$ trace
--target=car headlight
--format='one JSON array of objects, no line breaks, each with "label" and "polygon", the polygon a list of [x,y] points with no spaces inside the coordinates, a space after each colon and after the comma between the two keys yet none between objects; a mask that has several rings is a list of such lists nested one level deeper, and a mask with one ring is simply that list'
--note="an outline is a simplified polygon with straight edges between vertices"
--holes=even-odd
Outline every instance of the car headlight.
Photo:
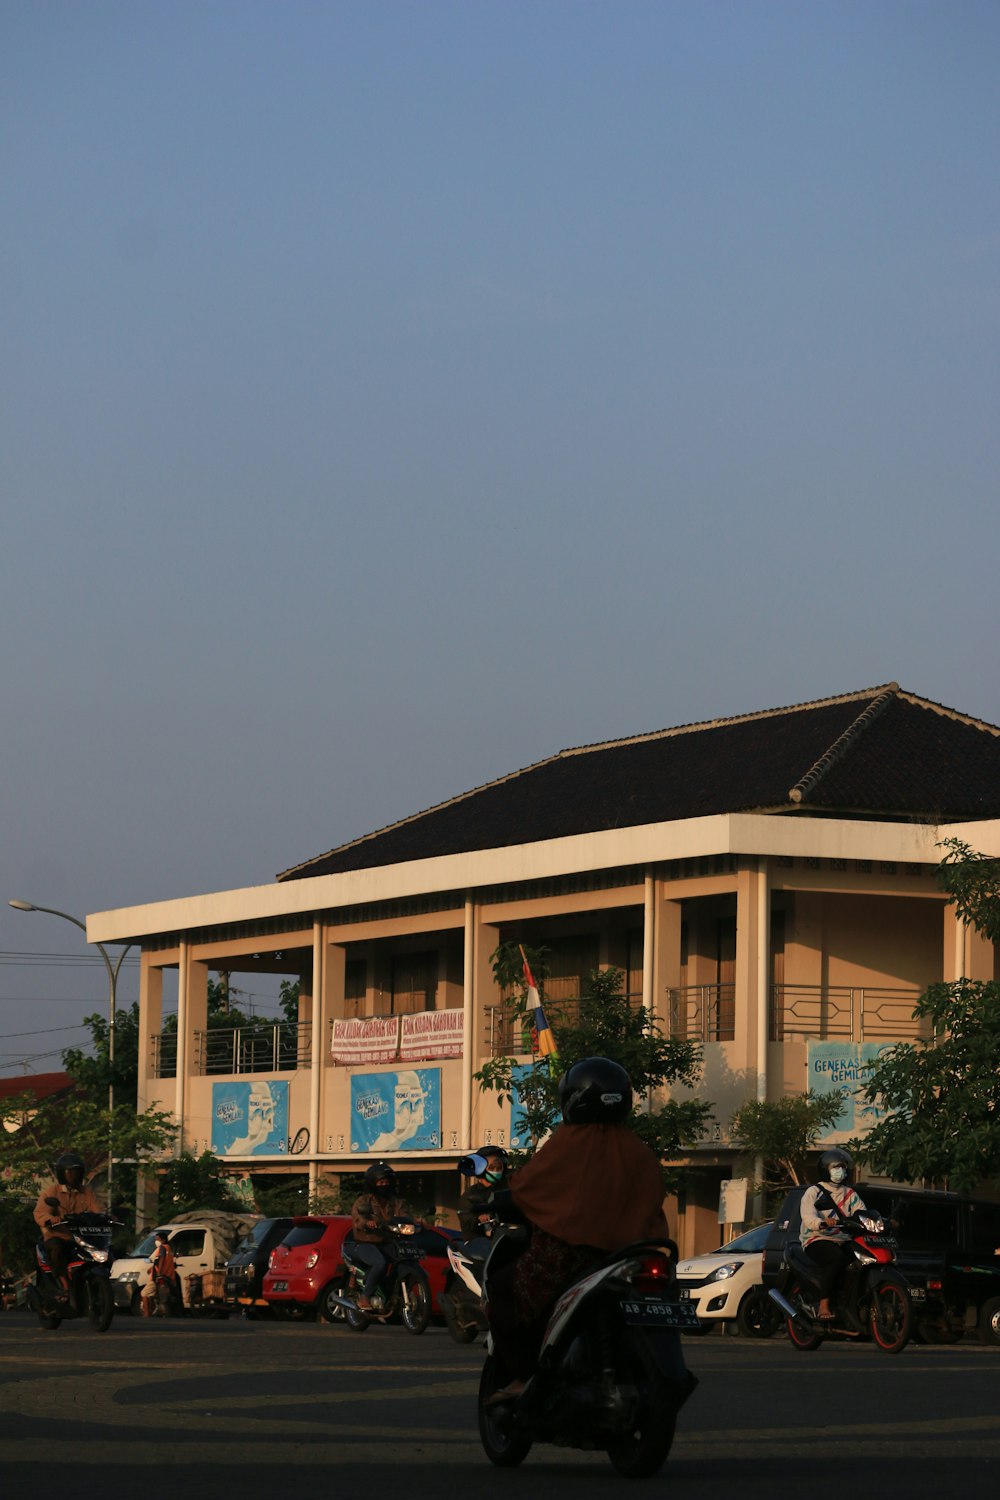
[{"label": "car headlight", "polygon": [[716,1270],[708,1279],[710,1283],[732,1278],[741,1268],[743,1263],[740,1261],[734,1261],[726,1264]]},{"label": "car headlight", "polygon": [[122,1273],[117,1279],[125,1283],[137,1283],[140,1278],[140,1273],[134,1270]]}]

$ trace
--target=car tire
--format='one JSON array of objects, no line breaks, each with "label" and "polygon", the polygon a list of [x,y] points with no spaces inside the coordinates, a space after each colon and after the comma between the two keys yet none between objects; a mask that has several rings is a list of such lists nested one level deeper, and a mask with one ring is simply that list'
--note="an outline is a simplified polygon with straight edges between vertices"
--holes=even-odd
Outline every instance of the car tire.
[{"label": "car tire", "polygon": [[740,1334],[744,1337],[762,1339],[771,1337],[778,1332],[782,1321],[781,1313],[775,1303],[767,1295],[760,1285],[750,1288],[742,1298],[737,1311],[736,1323]]},{"label": "car tire", "polygon": [[983,1342],[993,1345],[1000,1345],[1000,1297],[988,1299],[980,1310],[978,1326]]},{"label": "car tire", "polygon": [[317,1301],[318,1316],[321,1322],[327,1324],[342,1323],[346,1321],[346,1310],[333,1299],[333,1294],[340,1295],[343,1291],[343,1284],[341,1280],[335,1279],[324,1288]]}]

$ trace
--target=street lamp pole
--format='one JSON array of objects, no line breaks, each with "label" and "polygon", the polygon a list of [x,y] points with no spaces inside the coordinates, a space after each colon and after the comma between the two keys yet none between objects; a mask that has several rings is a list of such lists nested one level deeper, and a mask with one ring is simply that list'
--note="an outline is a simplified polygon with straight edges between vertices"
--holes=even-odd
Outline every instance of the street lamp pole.
[{"label": "street lamp pole", "polygon": [[[116,961],[112,961],[103,944],[95,941],[93,945],[99,950],[107,971],[109,987],[109,1022],[108,1045],[109,1069],[108,1107],[109,1113],[109,1141],[107,1183],[108,1204],[112,1202],[113,1174],[113,1130],[114,1086],[113,1079],[117,981],[123,959],[132,945],[125,946]],[[10,899],[7,904],[17,911],[38,912],[55,915],[72,923],[86,934],[86,924],[68,913],[18,899]]]}]

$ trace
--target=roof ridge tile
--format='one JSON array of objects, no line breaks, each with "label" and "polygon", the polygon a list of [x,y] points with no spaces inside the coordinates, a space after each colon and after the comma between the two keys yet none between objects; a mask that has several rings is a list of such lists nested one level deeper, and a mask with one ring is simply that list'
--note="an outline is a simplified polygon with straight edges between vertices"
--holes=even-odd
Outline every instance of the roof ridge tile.
[{"label": "roof ridge tile", "polygon": [[789,800],[796,804],[801,803],[831,767],[841,760],[855,742],[899,695],[899,683],[892,682],[886,685],[847,728],[788,792]]}]

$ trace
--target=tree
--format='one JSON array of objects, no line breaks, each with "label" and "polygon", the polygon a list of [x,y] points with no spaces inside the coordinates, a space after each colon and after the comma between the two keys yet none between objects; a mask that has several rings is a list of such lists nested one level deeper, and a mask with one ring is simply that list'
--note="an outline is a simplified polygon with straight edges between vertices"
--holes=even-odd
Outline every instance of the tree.
[{"label": "tree", "polygon": [[789,1095],[775,1101],[748,1100],[734,1112],[730,1124],[731,1136],[744,1154],[763,1163],[763,1175],[756,1187],[768,1194],[802,1182],[805,1172],[806,1157],[814,1149],[822,1133],[834,1126],[843,1106],[840,1094],[818,1095],[808,1091],[801,1095]]},{"label": "tree", "polygon": [[[526,952],[557,1048],[558,1065],[553,1069],[545,1058],[537,1058],[528,1074],[517,1081],[518,1100],[532,1143],[537,1144],[559,1118],[558,1077],[575,1062],[589,1056],[608,1056],[623,1066],[630,1076],[637,1101],[650,1101],[655,1091],[667,1084],[693,1088],[700,1079],[702,1055],[697,1043],[664,1037],[645,1008],[633,1008],[622,992],[624,973],[616,968],[592,971],[585,979],[576,1015],[562,1016],[557,1005],[545,1003],[545,950],[533,949]],[[704,1137],[712,1112],[712,1104],[698,1099],[669,1099],[656,1108],[637,1105],[627,1123],[652,1148],[662,1162],[675,1157]],[[519,945],[505,942],[492,955],[494,977],[502,993],[510,998],[516,1021],[524,1034],[530,1032],[533,1023]],[[511,1097],[514,1087],[513,1058],[506,1056],[488,1060],[475,1076],[482,1088],[497,1093],[502,1101]],[[679,1173],[665,1174],[669,1189],[676,1187]]]},{"label": "tree", "polygon": [[224,1211],[246,1211],[246,1204],[232,1192],[229,1178],[223,1169],[218,1158],[206,1150],[196,1157],[191,1152],[184,1152],[166,1163],[159,1176],[158,1217],[165,1221],[168,1216],[200,1209],[214,1209]]},{"label": "tree", "polygon": [[130,1007],[118,1009],[115,1017],[113,1066],[109,1056],[109,1022],[107,1017],[97,1013],[85,1016],[83,1024],[90,1032],[90,1047],[73,1047],[64,1051],[62,1057],[63,1067],[83,1089],[98,1097],[106,1093],[113,1082],[115,1103],[130,1104],[134,1110],[137,1098],[139,1041],[139,1004],[135,1001]]},{"label": "tree", "polygon": [[[858,1152],[875,1171],[898,1180],[943,1182],[964,1193],[1000,1177],[1000,1074],[996,1068],[1000,1048],[1000,982],[964,979],[931,985],[916,1004],[914,1015],[929,1022],[930,1039],[895,1046],[872,1068],[862,1094],[880,1116],[866,1138],[855,1145]],[[959,915],[993,943],[1000,939],[1000,860],[981,855],[959,841],[948,841],[948,852],[939,868],[939,882],[951,897]]]}]

